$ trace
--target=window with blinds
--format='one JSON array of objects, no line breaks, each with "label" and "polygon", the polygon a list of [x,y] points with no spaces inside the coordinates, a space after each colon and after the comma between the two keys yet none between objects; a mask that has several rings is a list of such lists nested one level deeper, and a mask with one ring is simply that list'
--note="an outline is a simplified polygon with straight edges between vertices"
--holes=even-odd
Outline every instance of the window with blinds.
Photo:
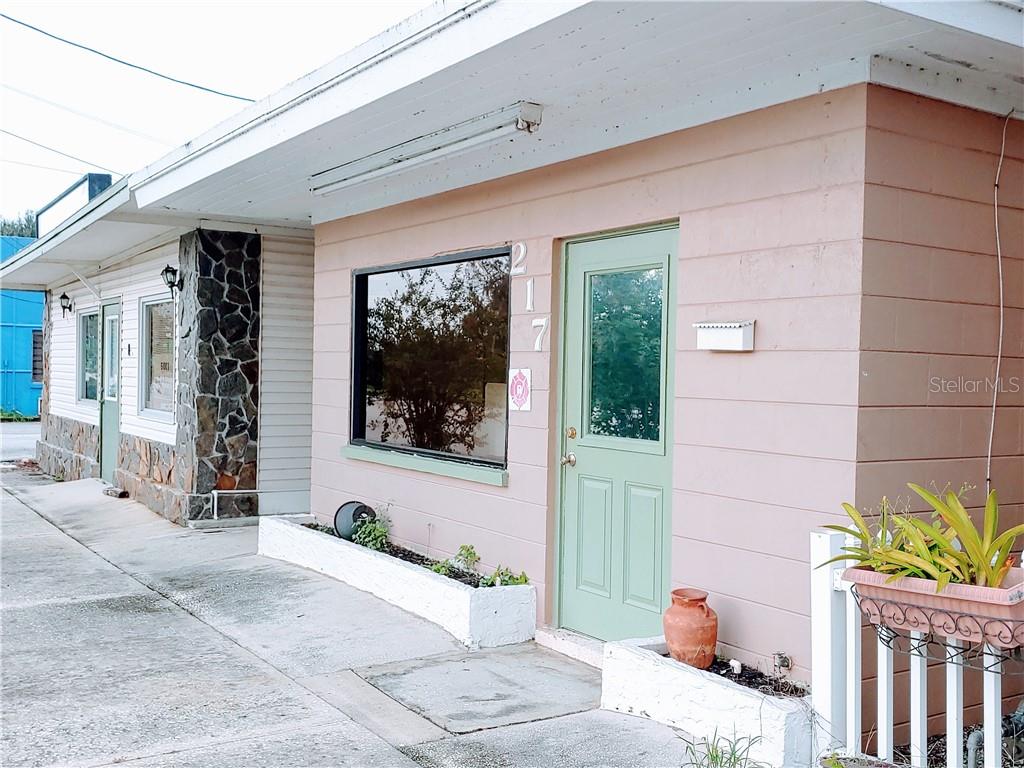
[{"label": "window with blinds", "polygon": [[32,379],[33,383],[41,383],[43,379],[43,334],[41,330],[32,330]]},{"label": "window with blinds", "polygon": [[172,301],[154,301],[143,304],[142,321],[142,369],[141,396],[142,408],[146,410],[173,413],[174,401],[174,306]]}]

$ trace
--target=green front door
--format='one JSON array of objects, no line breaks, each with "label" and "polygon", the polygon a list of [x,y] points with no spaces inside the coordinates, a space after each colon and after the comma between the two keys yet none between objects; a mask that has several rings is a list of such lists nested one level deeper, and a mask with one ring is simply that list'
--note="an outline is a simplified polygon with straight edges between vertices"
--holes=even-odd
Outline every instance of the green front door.
[{"label": "green front door", "polygon": [[673,285],[671,281],[679,231],[675,227],[572,243],[567,246],[562,427],[560,594],[560,625],[603,640],[650,636],[661,633],[661,614],[668,602],[670,546]]},{"label": "green front door", "polygon": [[119,385],[120,363],[120,303],[107,303],[102,306],[101,327],[101,342],[102,346],[101,365],[100,418],[100,467],[102,479],[113,485],[115,469],[117,465],[120,438],[119,427],[119,405],[120,389]]}]

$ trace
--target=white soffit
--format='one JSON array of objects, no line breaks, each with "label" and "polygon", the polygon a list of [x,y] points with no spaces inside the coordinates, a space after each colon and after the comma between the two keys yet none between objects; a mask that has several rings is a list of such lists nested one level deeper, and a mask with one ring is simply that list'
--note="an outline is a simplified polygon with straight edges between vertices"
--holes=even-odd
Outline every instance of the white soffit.
[{"label": "white soffit", "polygon": [[283,227],[270,222],[229,221],[189,216],[161,215],[138,211],[129,193],[130,179],[122,179],[0,266],[0,285],[8,289],[41,290],[65,284],[81,276],[90,278],[133,257],[197,228],[252,232],[273,235],[310,239],[313,233],[309,228]]},{"label": "white soffit", "polygon": [[[554,163],[854,83],[876,82],[999,113],[1023,106],[1019,8],[1002,3],[772,2],[672,2],[528,3],[482,0],[457,6],[439,5],[246,111],[225,126],[138,175],[146,179],[133,187],[140,206],[155,211],[301,223],[318,223]],[[316,199],[310,193],[310,176],[521,100],[544,105],[544,126],[509,149],[484,148]]]},{"label": "white soffit", "polygon": [[99,262],[117,252],[121,246],[126,248],[165,232],[167,227],[151,224],[124,224],[107,220],[108,216],[130,205],[130,194],[127,179],[122,179],[109,188],[0,266],[0,285],[10,289],[41,289],[67,278],[72,268],[79,271],[93,271]]}]

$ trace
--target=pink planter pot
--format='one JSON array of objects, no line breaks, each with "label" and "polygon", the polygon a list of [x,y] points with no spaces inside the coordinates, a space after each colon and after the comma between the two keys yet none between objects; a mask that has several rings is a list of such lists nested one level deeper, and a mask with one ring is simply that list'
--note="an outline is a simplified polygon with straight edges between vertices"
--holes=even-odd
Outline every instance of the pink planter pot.
[{"label": "pink planter pot", "polygon": [[976,643],[984,642],[1003,649],[1010,649],[1024,646],[1024,568],[1011,568],[1003,582],[1009,586],[997,588],[958,584],[950,584],[937,594],[935,581],[909,577],[887,582],[888,576],[863,567],[857,567],[844,570],[843,579],[855,583],[861,609],[872,624],[885,626],[895,630],[929,632],[950,638]]}]

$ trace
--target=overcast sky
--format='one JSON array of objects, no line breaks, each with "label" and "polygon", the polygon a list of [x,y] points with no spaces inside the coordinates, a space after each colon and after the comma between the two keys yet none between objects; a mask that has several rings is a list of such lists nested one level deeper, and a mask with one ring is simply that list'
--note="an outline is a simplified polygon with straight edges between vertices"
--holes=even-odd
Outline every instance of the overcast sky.
[{"label": "overcast sky", "polygon": [[[253,98],[264,97],[431,3],[427,0],[378,0],[374,2],[189,2],[163,3],[136,0],[120,3],[0,3],[1,12],[52,33],[159,72],[225,92]],[[196,91],[111,62],[0,18],[0,128],[113,170],[119,174],[132,172],[244,107],[244,102]],[[43,206],[86,171],[103,171],[0,133],[0,214],[10,216]]]}]

